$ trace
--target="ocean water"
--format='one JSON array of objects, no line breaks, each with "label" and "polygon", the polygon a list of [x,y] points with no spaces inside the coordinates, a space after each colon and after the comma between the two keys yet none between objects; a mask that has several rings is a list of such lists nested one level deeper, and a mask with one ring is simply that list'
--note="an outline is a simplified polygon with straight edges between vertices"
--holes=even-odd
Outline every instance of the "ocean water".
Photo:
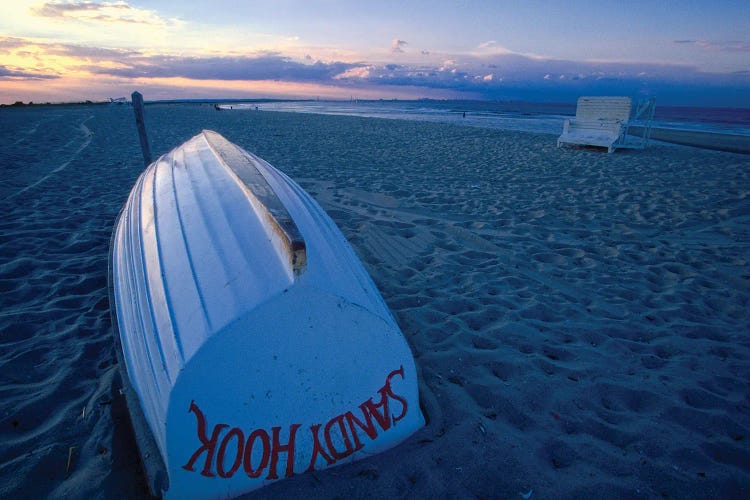
[{"label": "ocean water", "polygon": [[[559,134],[562,129],[564,120],[575,116],[575,103],[544,103],[483,101],[397,100],[351,101],[285,101],[257,103],[253,102],[225,104],[226,108],[252,110],[256,109],[302,113],[311,113],[399,119],[447,123],[487,128],[551,134]],[[653,125],[659,127],[745,135],[750,136],[750,109],[740,108],[716,108],[659,106],[658,101]]]}]

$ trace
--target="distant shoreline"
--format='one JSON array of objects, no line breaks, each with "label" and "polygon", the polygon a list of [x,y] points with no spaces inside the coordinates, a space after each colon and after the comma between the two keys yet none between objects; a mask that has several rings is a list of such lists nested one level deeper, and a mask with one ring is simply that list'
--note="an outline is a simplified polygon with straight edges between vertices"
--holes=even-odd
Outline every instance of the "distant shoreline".
[{"label": "distant shoreline", "polygon": [[[144,101],[144,105],[159,104],[210,104],[233,103],[262,103],[285,102],[307,102],[314,101],[314,99],[280,99],[261,98],[257,99],[180,99],[152,100]],[[4,104],[0,103],[0,108],[17,108],[34,107],[57,106],[89,106],[112,105],[131,105],[131,101],[88,101],[62,102],[47,102],[41,103],[31,102],[25,103],[21,101],[17,101],[12,104]]]},{"label": "distant shoreline", "polygon": [[[745,135],[692,130],[652,127],[650,139],[676,144],[721,151],[745,154],[750,154],[750,136]],[[644,128],[638,126],[632,126],[628,129],[632,134],[641,137]]]},{"label": "distant shoreline", "polygon": [[108,101],[90,101],[70,102],[50,103],[52,102],[38,103],[33,102],[25,103],[18,101],[12,104],[0,104],[0,108],[21,108],[34,107],[63,106],[67,107],[72,106],[92,106],[107,105],[111,103]]}]

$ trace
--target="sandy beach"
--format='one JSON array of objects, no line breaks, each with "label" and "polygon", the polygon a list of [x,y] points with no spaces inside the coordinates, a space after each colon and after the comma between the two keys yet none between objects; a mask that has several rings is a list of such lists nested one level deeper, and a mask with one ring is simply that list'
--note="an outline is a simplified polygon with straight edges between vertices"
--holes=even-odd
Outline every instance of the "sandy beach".
[{"label": "sandy beach", "polygon": [[[163,154],[204,129],[211,129],[270,162],[305,188],[337,223],[363,262],[401,326],[416,359],[427,426],[398,447],[360,462],[285,480],[256,492],[248,498],[697,498],[748,498],[750,487],[750,156],[674,145],[608,153],[596,148],[556,148],[556,136],[396,120],[270,112],[217,112],[210,105],[147,105],[146,120],[154,154]],[[0,159],[4,182],[0,184],[0,381],[0,496],[7,498],[139,498],[146,495],[119,386],[107,295],[107,261],[110,233],[116,216],[143,167],[131,107],[79,106],[0,110]]]}]

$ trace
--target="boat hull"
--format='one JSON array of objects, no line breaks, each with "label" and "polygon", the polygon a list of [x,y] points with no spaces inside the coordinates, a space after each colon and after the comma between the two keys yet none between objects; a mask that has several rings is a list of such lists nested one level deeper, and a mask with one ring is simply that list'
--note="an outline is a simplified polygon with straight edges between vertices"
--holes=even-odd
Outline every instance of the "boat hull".
[{"label": "boat hull", "polygon": [[150,165],[135,185],[116,224],[111,245],[111,294],[122,369],[134,421],[140,418],[152,444],[143,444],[142,455],[152,455],[155,447],[161,460],[152,465],[167,472],[151,474],[151,487],[173,498],[207,498],[235,496],[289,476],[356,460],[395,446],[425,424],[419,405],[415,365],[408,344],[362,264],[334,223],[308,194],[278,170],[212,132],[205,131]]}]

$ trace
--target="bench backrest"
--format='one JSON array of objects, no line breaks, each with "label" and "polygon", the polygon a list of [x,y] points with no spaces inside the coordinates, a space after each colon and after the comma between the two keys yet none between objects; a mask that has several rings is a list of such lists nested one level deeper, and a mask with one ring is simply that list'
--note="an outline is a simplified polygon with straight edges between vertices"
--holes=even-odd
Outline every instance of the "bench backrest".
[{"label": "bench backrest", "polygon": [[579,98],[577,102],[576,117],[576,121],[618,120],[624,123],[628,122],[631,111],[631,97],[594,97],[586,96]]},{"label": "bench backrest", "polygon": [[569,126],[569,133],[573,133],[577,131],[580,131],[584,133],[602,133],[604,132],[612,134],[616,136],[621,133],[621,126],[620,122],[610,120],[584,121],[576,119],[571,122]]}]

